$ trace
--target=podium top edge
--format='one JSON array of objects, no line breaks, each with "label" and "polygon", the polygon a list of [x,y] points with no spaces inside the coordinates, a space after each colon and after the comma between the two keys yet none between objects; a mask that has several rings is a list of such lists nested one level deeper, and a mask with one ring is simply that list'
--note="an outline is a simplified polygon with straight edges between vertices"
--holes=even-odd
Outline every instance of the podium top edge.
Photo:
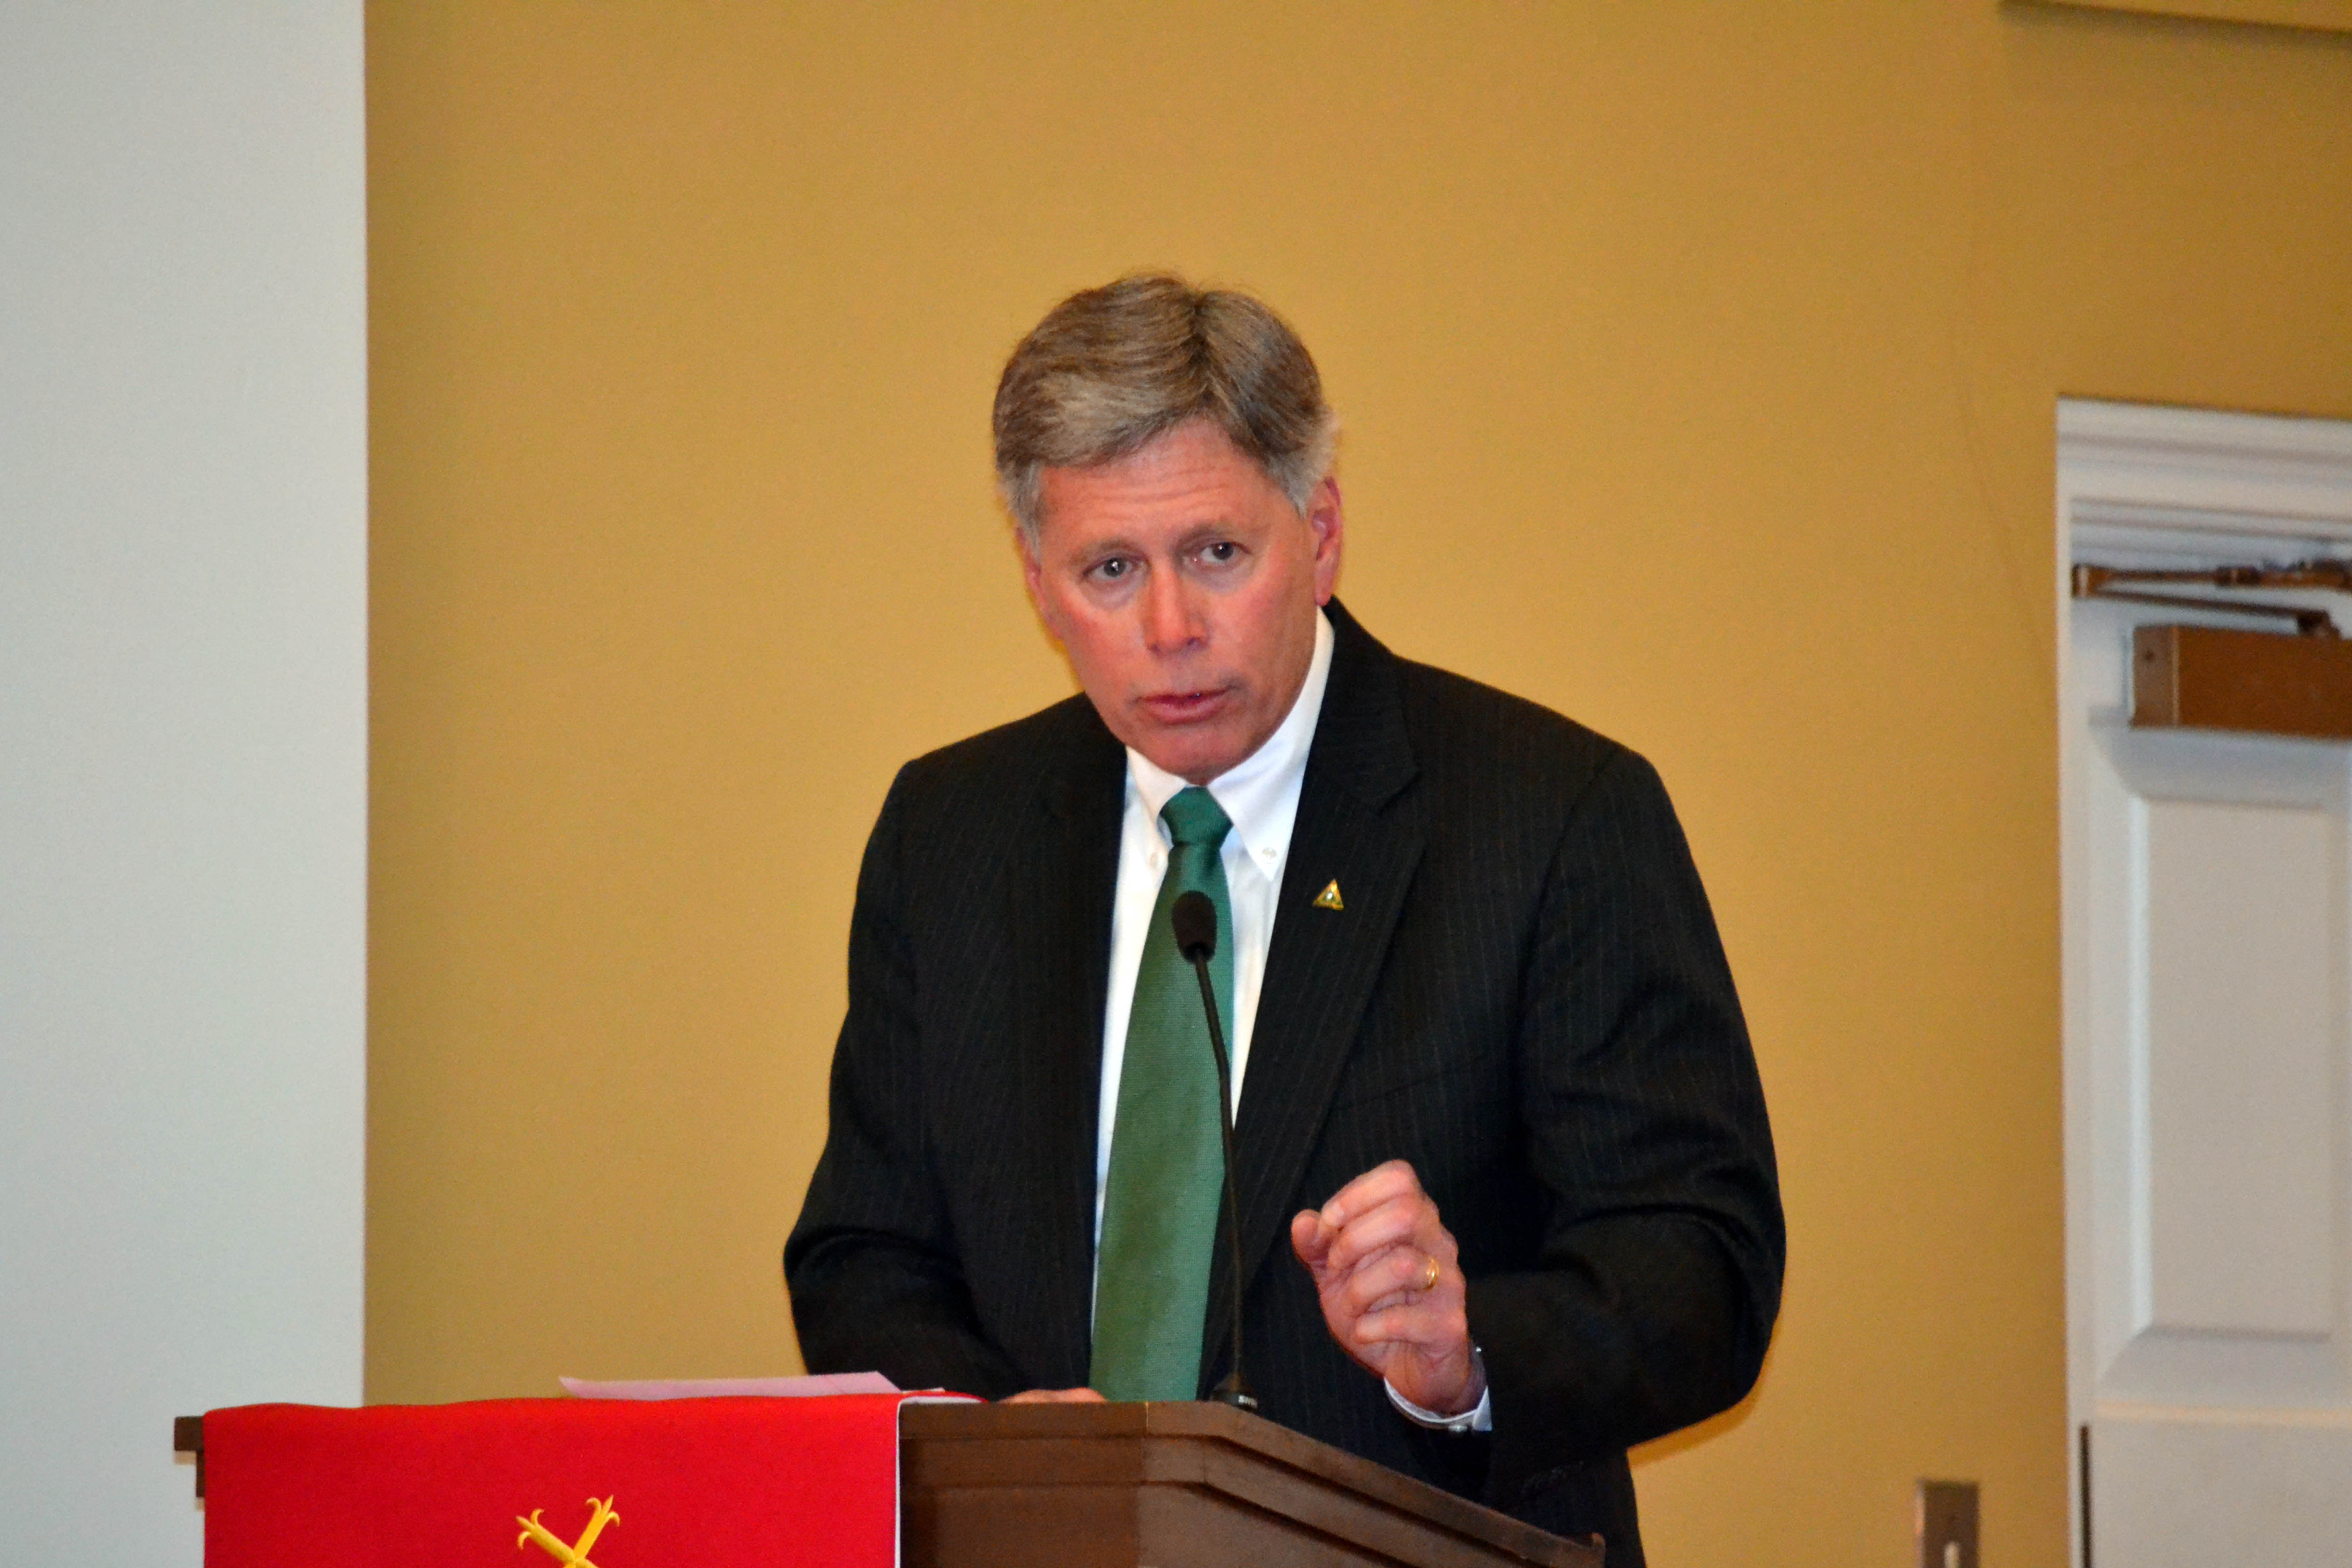
[{"label": "podium top edge", "polygon": [[1061,1440],[1210,1440],[1358,1494],[1549,1568],[1593,1568],[1602,1560],[1592,1543],[1569,1540],[1231,1405],[1203,1401],[1111,1404],[908,1405],[900,1409],[901,1438],[923,1442]]}]

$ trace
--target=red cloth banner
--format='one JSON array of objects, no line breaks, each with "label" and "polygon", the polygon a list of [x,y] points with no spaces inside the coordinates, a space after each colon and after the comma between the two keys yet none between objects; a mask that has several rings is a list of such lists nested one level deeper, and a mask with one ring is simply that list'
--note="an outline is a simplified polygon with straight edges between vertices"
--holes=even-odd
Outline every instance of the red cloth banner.
[{"label": "red cloth banner", "polygon": [[215,1410],[204,1418],[206,1568],[651,1568],[698,1562],[737,1568],[894,1568],[898,1548],[898,1412],[903,1394],[809,1398],[715,1398],[650,1402],[533,1399],[351,1409],[271,1404]]}]

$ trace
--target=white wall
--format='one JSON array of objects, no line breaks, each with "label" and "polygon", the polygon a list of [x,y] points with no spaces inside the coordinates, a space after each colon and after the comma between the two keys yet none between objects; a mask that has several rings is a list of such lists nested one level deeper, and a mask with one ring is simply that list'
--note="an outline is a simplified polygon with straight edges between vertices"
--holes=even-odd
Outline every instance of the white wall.
[{"label": "white wall", "polygon": [[362,1349],[365,795],[365,539],[364,150],[361,1],[0,0],[0,1540],[9,1565],[197,1563],[203,1521],[168,1442],[171,1415],[264,1398],[356,1403]]}]

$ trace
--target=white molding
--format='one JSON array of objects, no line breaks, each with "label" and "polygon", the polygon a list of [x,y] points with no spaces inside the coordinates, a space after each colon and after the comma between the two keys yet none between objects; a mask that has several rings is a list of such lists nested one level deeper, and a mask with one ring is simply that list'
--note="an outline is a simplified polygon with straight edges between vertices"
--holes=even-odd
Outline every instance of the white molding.
[{"label": "white molding", "polygon": [[2227,532],[2299,534],[2311,530],[2352,540],[2352,422],[2063,398],[2057,409],[2057,448],[2062,532],[2075,521],[2129,522],[2148,528]]},{"label": "white molding", "polygon": [[2215,1405],[2182,1406],[2116,1400],[2100,1400],[2095,1406],[2095,1418],[2102,1423],[2133,1423],[2165,1426],[2182,1426],[2338,1428],[2352,1427],[2352,1409],[2283,1409],[2276,1407],[2243,1409]]},{"label": "white molding", "polygon": [[[2078,555],[2112,564],[2209,565],[2250,558],[2277,563],[2317,554],[2352,554],[2352,422],[2069,399],[2057,404],[2053,566],[2061,826],[2063,1047],[2070,1424],[2161,1421],[2225,1422],[2242,1417],[2218,1405],[2184,1410],[2099,1396],[2098,1258],[2095,1257],[2093,999],[2085,964],[2091,944],[2089,822],[2084,797],[2095,714],[2083,712],[2074,653],[2071,569]],[[2336,1408],[2278,1418],[2331,1426],[2352,1422],[2352,1409]],[[2269,598],[2344,606],[2339,595],[2292,594]],[[2070,1489],[2070,1513],[2080,1506],[2079,1476]]]},{"label": "white molding", "polygon": [[364,1394],[367,1085],[368,531],[365,16],[362,0],[0,5],[0,1562],[35,1566],[91,1561],[198,1568],[206,1517],[163,1440],[173,1416],[257,1402],[356,1405]]}]

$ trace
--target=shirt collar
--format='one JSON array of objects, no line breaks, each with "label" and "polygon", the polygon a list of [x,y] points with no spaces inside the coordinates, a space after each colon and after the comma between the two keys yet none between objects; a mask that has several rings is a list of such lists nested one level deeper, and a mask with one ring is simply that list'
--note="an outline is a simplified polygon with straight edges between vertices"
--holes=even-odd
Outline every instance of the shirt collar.
[{"label": "shirt collar", "polygon": [[[1314,648],[1306,678],[1288,714],[1270,737],[1246,759],[1211,781],[1207,788],[1233,824],[1233,832],[1255,860],[1279,862],[1286,855],[1305,770],[1328,677],[1335,637],[1327,616],[1317,610]],[[1158,825],[1160,809],[1189,782],[1161,769],[1130,747],[1127,752],[1129,784],[1150,819]]]}]

